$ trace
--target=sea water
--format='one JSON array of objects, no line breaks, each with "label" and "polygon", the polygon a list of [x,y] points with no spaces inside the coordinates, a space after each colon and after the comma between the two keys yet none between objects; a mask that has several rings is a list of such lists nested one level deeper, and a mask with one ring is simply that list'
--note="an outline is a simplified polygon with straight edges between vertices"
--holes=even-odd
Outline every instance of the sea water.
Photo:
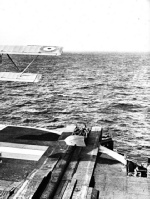
[{"label": "sea water", "polygon": [[[65,53],[59,57],[50,57],[40,56],[29,70],[29,72],[39,72],[43,77],[39,83],[0,82],[0,124],[8,124],[39,127],[51,129],[62,127],[68,124],[72,124],[84,123],[90,126],[102,126],[105,132],[111,134],[114,140],[115,146],[121,152],[130,157],[144,161],[150,156],[150,53]],[[30,56],[13,56],[15,63],[23,69],[33,58]],[[15,71],[9,60],[4,56],[0,71]]]}]

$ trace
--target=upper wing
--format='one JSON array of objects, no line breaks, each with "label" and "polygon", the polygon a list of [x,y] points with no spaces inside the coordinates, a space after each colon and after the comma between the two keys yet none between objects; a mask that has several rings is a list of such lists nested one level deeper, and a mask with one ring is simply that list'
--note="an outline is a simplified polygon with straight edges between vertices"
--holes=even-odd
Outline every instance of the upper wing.
[{"label": "upper wing", "polygon": [[39,46],[35,45],[23,46],[4,45],[0,45],[0,54],[14,54],[31,55],[42,55],[53,56],[57,56],[61,55],[62,51],[62,47],[52,46]]}]

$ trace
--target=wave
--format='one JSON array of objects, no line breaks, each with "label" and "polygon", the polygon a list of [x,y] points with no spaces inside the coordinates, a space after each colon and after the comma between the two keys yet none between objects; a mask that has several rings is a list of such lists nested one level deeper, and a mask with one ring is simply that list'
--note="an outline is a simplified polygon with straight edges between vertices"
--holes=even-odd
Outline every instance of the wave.
[{"label": "wave", "polygon": [[121,102],[123,103],[119,102],[121,103],[112,103],[110,106],[115,109],[121,109],[127,111],[133,111],[138,112],[140,108],[141,110],[143,107],[142,106],[138,104],[129,103],[125,103]]},{"label": "wave", "polygon": [[[0,112],[0,123],[17,124],[27,126],[34,126],[52,128],[64,127],[66,124],[75,123],[83,121],[90,125],[101,125],[113,134],[114,132],[114,138],[117,143],[117,147],[123,146],[124,151],[131,151],[130,142],[140,144],[141,141],[138,137],[137,131],[140,129],[142,133],[142,139],[146,140],[149,135],[150,123],[149,110],[150,104],[149,100],[150,88],[150,80],[149,76],[150,72],[150,60],[149,58],[150,54],[108,53],[85,54],[77,53],[67,53],[58,58],[52,58],[51,62],[53,66],[50,66],[50,60],[44,57],[40,59],[36,66],[30,70],[34,72],[38,69],[43,76],[42,81],[37,84],[11,83],[12,82],[0,83]],[[137,148],[136,148],[134,153],[138,153]],[[126,142],[126,147],[122,144]]]}]

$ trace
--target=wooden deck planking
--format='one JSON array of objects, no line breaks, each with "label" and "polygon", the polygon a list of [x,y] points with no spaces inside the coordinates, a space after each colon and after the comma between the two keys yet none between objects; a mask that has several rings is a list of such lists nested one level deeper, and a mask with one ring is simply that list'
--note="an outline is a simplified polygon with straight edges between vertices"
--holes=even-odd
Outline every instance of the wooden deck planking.
[{"label": "wooden deck planking", "polygon": [[[91,132],[89,134],[87,141],[87,146],[85,147],[68,146],[62,141],[56,143],[54,149],[50,146],[45,152],[36,165],[36,167],[26,178],[26,179],[20,188],[13,188],[17,191],[9,198],[12,199],[24,198],[29,199],[29,198],[38,199],[97,199],[143,199],[148,199],[150,196],[150,179],[146,178],[128,177],[126,175],[126,167],[119,162],[108,156],[108,155],[99,153],[99,144],[102,138],[102,129],[99,127],[93,127]],[[0,189],[0,194],[6,195],[2,198],[8,198],[9,193],[4,182],[4,187]],[[66,131],[60,136],[60,140],[63,140],[73,132]],[[10,185],[7,187],[11,187]]]},{"label": "wooden deck planking", "polygon": [[[27,179],[22,186],[15,195],[14,198],[20,197],[25,198],[37,197],[40,198],[47,198],[54,194],[56,188],[59,181],[62,176],[63,171],[64,171],[68,161],[68,159],[71,153],[72,149],[72,147],[68,147],[65,143],[65,142],[60,144],[59,141],[58,143],[52,152],[52,150],[48,148],[47,150],[41,158],[37,165],[37,169],[31,174],[27,177]],[[45,187],[42,186],[43,182],[45,185]]]},{"label": "wooden deck planking", "polygon": [[68,150],[66,150],[66,154],[64,154],[64,155],[58,163],[53,171],[52,170],[51,176],[48,183],[47,184],[40,198],[40,199],[49,198],[53,197],[56,191],[61,180],[65,170],[68,164],[68,162],[71,156],[71,153],[73,149],[73,147],[68,147]]},{"label": "wooden deck planking", "polygon": [[62,180],[66,180],[71,181],[72,178],[75,173],[79,163],[80,154],[82,149],[82,147],[76,147],[72,155],[71,160],[69,163],[69,164],[63,176]]},{"label": "wooden deck planking", "polygon": [[[72,151],[72,147],[68,147],[65,143],[65,142],[61,143],[57,142],[57,146],[55,143],[55,149],[54,147],[52,151],[52,146],[49,147],[45,152],[38,162],[36,169],[33,170],[26,178],[26,179],[20,188],[12,197],[13,198],[21,197],[24,198],[29,198],[38,196],[35,194],[42,194],[40,191],[42,182],[46,179],[50,178],[53,185],[55,184],[55,189],[58,182],[62,175],[61,172],[63,173],[63,171],[68,163],[68,157],[69,159]],[[29,131],[31,134],[30,129],[26,130],[25,130],[21,128],[15,128],[13,132],[9,131],[13,128],[9,127],[11,128],[5,128],[7,129],[1,131],[1,137],[3,133],[7,133],[5,135],[7,134],[7,139],[5,139],[5,144],[2,145],[7,145],[15,147],[18,146],[22,146],[19,148],[23,148],[22,145],[17,144],[19,139],[18,140],[18,135],[20,130],[23,130],[22,134],[23,133],[26,137],[26,135],[30,138],[28,135]],[[9,137],[12,132],[13,136],[17,136],[16,139],[17,142],[15,144],[13,143],[8,144],[6,141]],[[33,131],[36,133],[40,133],[41,135],[41,131]],[[72,134],[72,132],[67,132],[66,135]],[[0,190],[4,192],[4,187],[3,190]],[[45,187],[43,192],[44,194],[45,189]],[[65,134],[62,134],[62,138],[63,136]],[[54,167],[56,167],[55,171],[54,168]],[[69,131],[69,130],[70,129],[66,130]],[[4,164],[5,163],[1,164],[4,165]],[[54,191],[53,188],[52,191]],[[50,191],[49,189],[48,192]],[[49,192],[48,195],[50,194]]]},{"label": "wooden deck planking", "polygon": [[73,178],[77,179],[77,185],[88,186],[90,185],[90,183],[93,173],[96,162],[96,160],[98,152],[99,141],[101,134],[101,128],[99,128],[98,131],[93,131],[93,129],[89,135],[87,143],[87,147],[83,148],[80,154],[79,160],[80,159],[76,172],[73,177]]},{"label": "wooden deck planking", "polygon": [[42,165],[40,169],[36,169],[31,172],[33,173],[30,173],[19,190],[18,191],[13,197],[14,199],[18,197],[18,196],[23,198],[27,198],[26,199],[34,196],[37,190],[44,179],[45,178],[46,178],[53,169],[57,163],[58,160],[54,159],[56,160],[47,161]]},{"label": "wooden deck planking", "polygon": [[[34,196],[35,195],[44,179],[51,175],[52,170],[53,170],[56,165],[62,154],[62,149],[64,154],[66,151],[64,152],[67,148],[66,144],[65,146],[63,146],[57,145],[52,151],[51,147],[47,149],[47,150],[41,158],[37,165],[37,168],[30,174],[29,175],[26,180],[22,186],[15,195],[14,198],[17,198],[18,196],[26,199]],[[43,193],[38,193],[41,194]]]},{"label": "wooden deck planking", "polygon": [[68,183],[68,185],[66,189],[62,198],[63,199],[67,199],[72,198],[73,193],[76,185],[77,181],[76,179],[72,179],[70,183]]},{"label": "wooden deck planking", "polygon": [[[88,188],[88,186],[84,186],[84,185],[80,187],[80,190],[79,188],[77,189],[77,187],[74,191],[74,192],[72,199],[74,198],[78,199],[86,199],[88,191],[89,186]],[[76,190],[77,192],[77,194],[75,194]],[[74,196],[75,196],[76,197],[74,197]]]},{"label": "wooden deck planking", "polygon": [[99,192],[99,199],[131,199],[129,198],[135,199],[139,198],[141,199],[150,197],[150,181],[148,178],[128,177],[126,174],[126,170],[125,166],[121,164],[107,155],[103,154],[98,158],[98,159],[94,173],[95,181],[95,188],[100,191]]},{"label": "wooden deck planking", "polygon": [[99,191],[91,187],[89,187],[87,195],[87,198],[85,199],[98,199],[99,193]]},{"label": "wooden deck planking", "polygon": [[84,185],[82,186],[76,186],[75,190],[74,188],[73,196],[70,198],[67,199],[98,199],[99,193],[99,191],[92,187],[84,186]]},{"label": "wooden deck planking", "polygon": [[35,195],[36,192],[39,187],[44,179],[45,178],[49,175],[50,175],[50,174],[56,165],[59,159],[59,157],[55,157],[51,158],[47,157],[43,163],[40,167],[41,168],[36,169],[34,173],[32,175],[28,176],[26,181],[25,181],[23,185],[23,189],[20,189],[16,195],[19,195],[21,197],[28,198]]},{"label": "wooden deck planking", "polygon": [[[98,151],[97,145],[98,147],[100,132],[97,132],[98,136],[93,136],[93,132],[92,132],[90,137],[89,138],[91,144],[88,149],[80,147],[70,147],[69,146],[68,151],[65,151],[66,155],[62,156],[55,168],[52,172],[51,177],[47,185],[40,198],[42,199],[51,198],[63,198],[69,198],[69,195],[74,196],[79,198],[81,197],[86,198],[86,196],[88,192],[88,186],[84,185],[82,180],[82,184],[80,183],[81,179],[82,176],[83,178],[83,169],[85,170],[85,174],[84,179],[85,184],[89,185],[91,180],[95,163]],[[69,135],[64,133],[60,139],[64,139]],[[80,188],[80,192],[76,191]],[[58,143],[63,145],[63,142]],[[64,186],[62,182],[66,182],[64,184]],[[97,148],[96,150],[95,151],[95,147]],[[61,180],[61,183],[58,182]],[[76,196],[74,195],[77,194]]]},{"label": "wooden deck planking", "polygon": [[62,198],[67,187],[69,183],[69,181],[67,180],[61,180],[61,181],[57,190],[55,194],[53,199],[62,199]]},{"label": "wooden deck planking", "polygon": [[18,182],[10,181],[0,180],[0,197],[1,199],[5,199],[10,198],[10,196],[15,190],[16,189],[19,187],[22,182]]},{"label": "wooden deck planking", "polygon": [[92,131],[89,135],[87,142],[87,146],[85,147],[78,147],[75,149],[70,162],[66,170],[62,179],[65,180],[71,180],[71,181],[68,185],[64,193],[63,199],[68,199],[70,198],[75,199],[79,198],[83,199],[87,197],[87,194],[90,199],[95,198],[95,199],[98,197],[98,193],[95,197],[92,191],[90,196],[89,187],[91,181],[95,165],[98,152],[99,141],[101,136],[101,128],[97,128],[98,131]]}]

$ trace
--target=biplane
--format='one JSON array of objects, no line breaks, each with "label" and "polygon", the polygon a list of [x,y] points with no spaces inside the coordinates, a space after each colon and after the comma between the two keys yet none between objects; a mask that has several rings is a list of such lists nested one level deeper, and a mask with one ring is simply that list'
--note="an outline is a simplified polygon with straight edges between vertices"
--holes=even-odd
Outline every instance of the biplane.
[{"label": "biplane", "polygon": [[[0,60],[2,63],[2,55],[5,54],[6,54],[14,66],[16,70],[16,72],[0,72],[0,80],[3,81],[11,81],[30,82],[37,82],[41,79],[42,75],[40,74],[28,73],[26,72],[27,70],[33,63],[37,58],[39,56],[57,56],[61,55],[62,51],[62,47],[52,46],[39,46],[35,45],[21,46],[14,46],[0,45]],[[32,61],[23,69],[23,71],[20,70],[19,66],[16,65],[16,64],[10,55],[34,55],[34,57]]]}]

